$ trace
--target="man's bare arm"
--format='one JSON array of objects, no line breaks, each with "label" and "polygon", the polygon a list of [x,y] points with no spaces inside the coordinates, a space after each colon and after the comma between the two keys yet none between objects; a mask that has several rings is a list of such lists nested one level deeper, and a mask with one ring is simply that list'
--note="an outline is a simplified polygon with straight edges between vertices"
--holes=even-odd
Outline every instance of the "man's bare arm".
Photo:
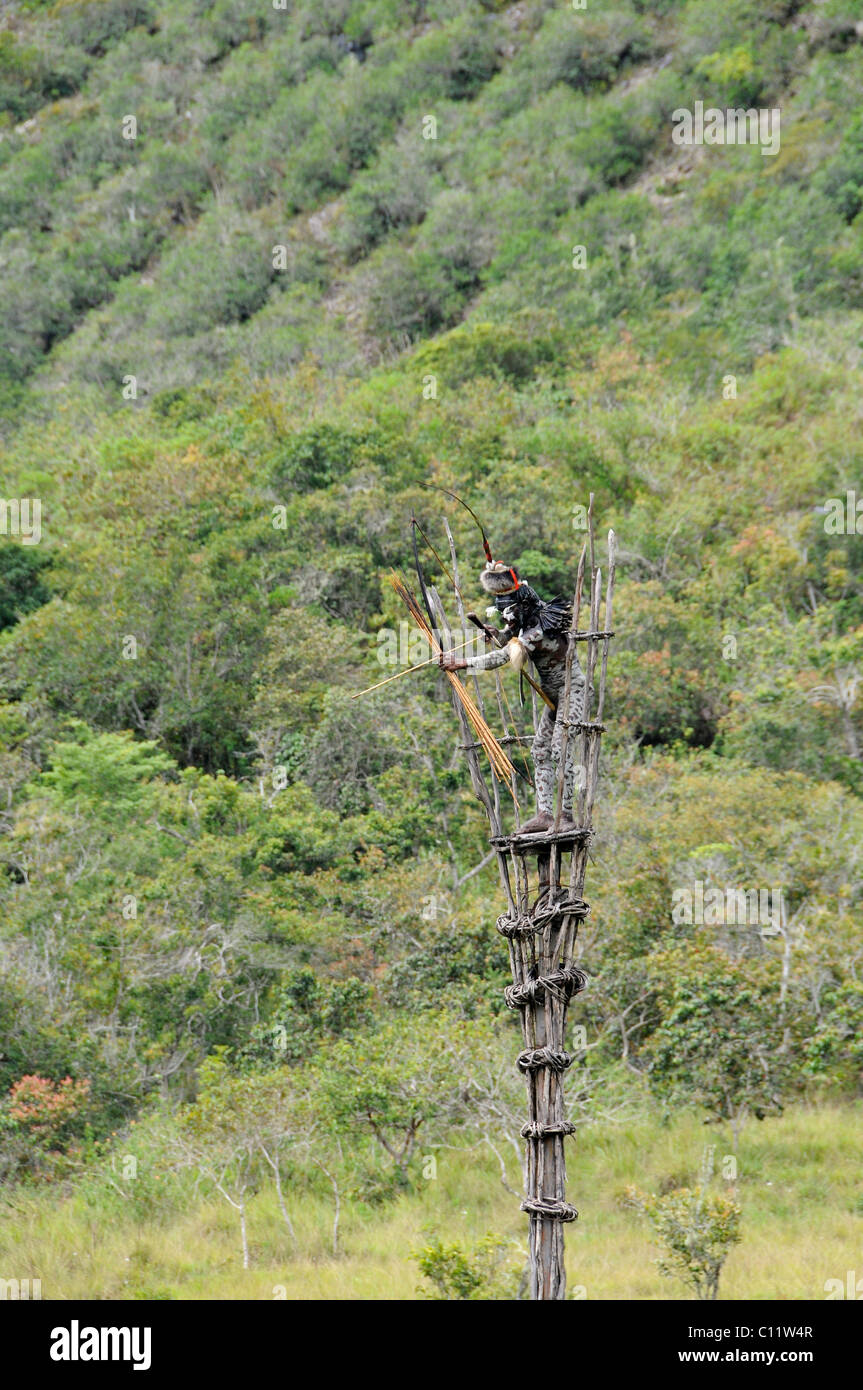
[{"label": "man's bare arm", "polygon": [[442,653],[438,659],[438,663],[441,669],[454,671],[466,669],[477,671],[486,671],[496,669],[508,663],[512,657],[511,646],[506,646],[473,658],[462,658],[450,653]]}]

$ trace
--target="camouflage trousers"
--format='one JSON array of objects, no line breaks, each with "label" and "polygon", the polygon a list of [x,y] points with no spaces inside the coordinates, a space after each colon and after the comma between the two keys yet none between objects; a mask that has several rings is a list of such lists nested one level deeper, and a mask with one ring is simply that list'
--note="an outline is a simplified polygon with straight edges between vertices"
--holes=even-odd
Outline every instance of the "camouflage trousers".
[{"label": "camouflage trousers", "polygon": [[[538,813],[555,814],[557,785],[564,736],[563,717],[563,692],[555,712],[545,704],[533,743],[534,778]],[[578,779],[575,758],[581,742],[577,732],[570,727],[563,781],[562,809],[564,814],[571,817],[574,795]],[[576,681],[574,671],[569,703],[569,719],[577,721],[583,719],[584,701],[584,680]]]}]

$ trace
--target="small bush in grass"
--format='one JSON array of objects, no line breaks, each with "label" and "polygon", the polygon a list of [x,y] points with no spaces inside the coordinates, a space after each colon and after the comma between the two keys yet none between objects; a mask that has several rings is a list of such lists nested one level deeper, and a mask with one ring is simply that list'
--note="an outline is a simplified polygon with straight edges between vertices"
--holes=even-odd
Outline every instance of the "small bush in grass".
[{"label": "small bush in grass", "polygon": [[432,1285],[431,1291],[424,1285],[417,1287],[421,1298],[440,1301],[470,1301],[514,1299],[518,1297],[522,1264],[521,1252],[513,1241],[487,1233],[472,1247],[467,1247],[458,1242],[446,1243],[434,1236],[412,1256],[417,1262],[421,1273]]},{"label": "small bush in grass", "polygon": [[680,1278],[694,1290],[697,1299],[716,1300],[722,1267],[733,1245],[741,1240],[739,1228],[742,1208],[730,1198],[708,1192],[700,1187],[675,1189],[661,1196],[645,1194],[630,1186],[626,1194],[626,1204],[640,1211],[648,1218],[657,1241],[666,1251],[656,1262],[660,1273],[669,1277]]}]

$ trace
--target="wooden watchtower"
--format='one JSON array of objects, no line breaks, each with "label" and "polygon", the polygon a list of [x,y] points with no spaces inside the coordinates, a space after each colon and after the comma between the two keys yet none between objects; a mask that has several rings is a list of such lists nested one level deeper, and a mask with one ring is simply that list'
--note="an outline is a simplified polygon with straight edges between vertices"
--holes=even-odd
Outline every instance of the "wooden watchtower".
[{"label": "wooden watchtower", "polygon": [[[581,720],[565,720],[558,777],[555,825],[548,834],[519,834],[520,816],[514,780],[510,796],[493,774],[484,772],[482,754],[461,701],[452,701],[460,724],[473,790],[487,813],[507,909],[496,922],[508,945],[513,983],[506,988],[506,1003],[521,1013],[523,1048],[516,1061],[527,1082],[528,1118],[521,1131],[526,1143],[524,1211],[529,1215],[531,1299],[560,1300],[566,1296],[563,1226],[577,1217],[576,1208],[566,1200],[565,1138],[575,1131],[565,1114],[564,1079],[572,1058],[566,1049],[567,1010],[570,999],[585,987],[586,977],[574,962],[578,930],[590,909],[583,896],[597,783],[605,697],[615,571],[615,537],[608,532],[608,562],[604,609],[601,570],[595,562],[592,496],[586,541],[578,568],[566,658],[564,710],[568,710],[573,658],[579,644],[584,644],[585,701]],[[560,831],[564,760],[571,740],[578,772],[577,799],[572,809],[576,829]],[[452,646],[451,631],[438,592],[428,588],[444,649]],[[450,527],[446,524],[462,629],[466,626],[455,547]],[[482,677],[472,676],[474,699],[485,719]],[[498,712],[505,725],[500,677],[496,675]],[[516,734],[502,743],[521,742]]]}]

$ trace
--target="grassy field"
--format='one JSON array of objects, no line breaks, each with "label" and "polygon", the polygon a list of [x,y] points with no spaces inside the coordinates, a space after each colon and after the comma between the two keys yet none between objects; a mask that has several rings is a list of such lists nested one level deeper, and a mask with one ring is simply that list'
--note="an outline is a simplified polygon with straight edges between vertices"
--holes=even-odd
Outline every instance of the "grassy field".
[{"label": "grassy field", "polygon": [[[419,1182],[418,1190],[378,1210],[346,1204],[342,1212],[340,1257],[330,1254],[332,1207],[321,1199],[288,1200],[299,1241],[294,1254],[272,1193],[260,1193],[249,1206],[250,1270],[242,1270],[236,1215],[224,1202],[204,1202],[170,1222],[145,1224],[109,1219],[79,1195],[59,1201],[53,1196],[20,1194],[0,1214],[0,1271],[6,1277],[41,1278],[43,1299],[237,1299],[346,1300],[415,1298],[420,1280],[412,1255],[430,1230],[468,1246],[488,1231],[524,1242],[525,1224],[516,1200],[501,1187],[496,1161],[486,1152],[438,1151],[436,1179]],[[826,1107],[791,1111],[781,1119],[748,1125],[740,1142],[736,1195],[743,1208],[743,1242],[732,1250],[722,1276],[721,1299],[823,1299],[825,1280],[863,1269],[863,1199],[859,1171],[860,1106]],[[716,1167],[730,1147],[726,1135],[688,1115],[667,1126],[648,1120],[608,1130],[587,1130],[570,1151],[569,1188],[581,1217],[567,1232],[569,1289],[581,1286],[587,1299],[643,1300],[690,1297],[683,1284],[659,1276],[645,1219],[620,1204],[627,1183],[655,1191],[697,1180],[706,1144],[715,1144]],[[513,1160],[509,1181],[519,1183]]]}]

